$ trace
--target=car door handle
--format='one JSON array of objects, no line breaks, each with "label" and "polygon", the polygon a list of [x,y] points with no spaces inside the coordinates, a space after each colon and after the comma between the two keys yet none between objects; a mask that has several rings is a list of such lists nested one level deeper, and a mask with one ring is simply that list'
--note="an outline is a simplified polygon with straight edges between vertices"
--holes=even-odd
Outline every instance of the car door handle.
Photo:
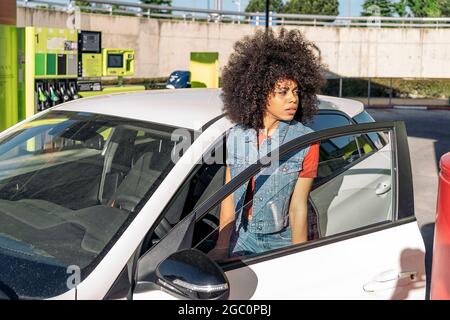
[{"label": "car door handle", "polygon": [[389,182],[381,182],[383,183],[379,183],[376,188],[376,195],[382,195],[390,191],[391,189],[391,183]]},{"label": "car door handle", "polygon": [[415,271],[405,271],[399,272],[395,275],[392,271],[388,271],[379,275],[379,276],[372,281],[368,282],[369,283],[364,284],[363,288],[365,292],[373,292],[387,289],[394,286],[400,280],[413,282],[417,280],[419,274]]}]

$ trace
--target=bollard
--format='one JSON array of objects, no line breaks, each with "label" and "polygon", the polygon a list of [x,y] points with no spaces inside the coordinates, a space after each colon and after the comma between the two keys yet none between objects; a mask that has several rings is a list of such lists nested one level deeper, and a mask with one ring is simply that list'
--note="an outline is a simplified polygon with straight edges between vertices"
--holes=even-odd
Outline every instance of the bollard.
[{"label": "bollard", "polygon": [[430,299],[435,300],[439,300],[450,299],[450,153],[446,153],[440,160],[440,165],[441,171],[439,177],[439,184],[437,206],[435,229],[433,251],[432,267],[431,284]]}]

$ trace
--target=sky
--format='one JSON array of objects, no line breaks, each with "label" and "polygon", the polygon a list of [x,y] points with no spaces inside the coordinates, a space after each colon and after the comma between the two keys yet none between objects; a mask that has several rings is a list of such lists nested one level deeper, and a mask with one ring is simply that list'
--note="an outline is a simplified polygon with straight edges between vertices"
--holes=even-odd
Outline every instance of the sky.
[{"label": "sky", "polygon": [[[341,16],[359,16],[361,11],[361,7],[364,0],[339,0],[340,7],[339,8],[339,12]],[[214,4],[214,0],[172,0],[172,5],[177,6],[207,8],[209,1],[210,8],[213,8]],[[238,6],[231,0],[222,0],[224,10],[238,10]],[[247,5],[250,0],[241,0],[241,10],[243,11]]]},{"label": "sky", "polygon": [[[361,11],[361,7],[364,0],[340,0],[339,15],[342,16],[359,16]],[[172,0],[172,5],[175,6],[187,7],[202,8],[208,9],[208,7],[213,10],[214,6],[215,0]],[[238,6],[231,0],[222,0],[223,10],[229,10],[238,11]],[[249,1],[250,0],[240,0],[241,4],[241,11],[244,11]],[[138,2],[138,0],[122,0],[120,1],[133,2]],[[68,0],[51,0],[58,2],[68,2]]]}]

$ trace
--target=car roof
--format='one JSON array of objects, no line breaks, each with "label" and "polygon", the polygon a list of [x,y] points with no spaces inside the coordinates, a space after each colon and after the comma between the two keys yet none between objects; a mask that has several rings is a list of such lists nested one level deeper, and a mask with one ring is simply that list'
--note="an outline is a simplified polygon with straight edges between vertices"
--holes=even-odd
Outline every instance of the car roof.
[{"label": "car roof", "polygon": [[[57,106],[53,110],[58,110],[84,112],[89,112],[146,121],[164,124],[172,126],[198,130],[216,118],[220,117],[223,113],[222,108],[223,104],[220,95],[221,89],[205,89],[200,89],[152,90],[133,92],[119,93],[103,95],[75,100]],[[319,109],[324,110],[338,110],[347,114],[348,116],[353,117],[363,111],[364,107],[361,102],[347,99],[319,95]]]}]

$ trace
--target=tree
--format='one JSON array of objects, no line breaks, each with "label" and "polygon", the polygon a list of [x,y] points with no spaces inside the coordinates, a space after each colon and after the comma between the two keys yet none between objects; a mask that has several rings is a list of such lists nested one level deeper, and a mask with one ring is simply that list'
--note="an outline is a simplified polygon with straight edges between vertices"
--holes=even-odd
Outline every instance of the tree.
[{"label": "tree", "polygon": [[399,17],[405,17],[408,13],[407,4],[407,0],[401,0],[392,4],[393,10],[393,12],[397,13]]},{"label": "tree", "polygon": [[[251,0],[248,4],[245,10],[245,12],[265,12],[266,8],[266,0]],[[271,0],[270,3],[269,11],[276,12],[282,12],[283,8],[283,1],[281,0]]]},{"label": "tree", "polygon": [[[92,3],[84,1],[75,1],[75,6],[80,7],[93,7]],[[82,12],[90,13],[91,11],[88,9],[81,9],[81,13]]]},{"label": "tree", "polygon": [[91,3],[90,2],[82,1],[75,1],[75,5],[77,6],[84,7],[90,7],[91,5]]},{"label": "tree", "polygon": [[441,15],[441,9],[440,0],[406,0],[407,5],[414,17],[440,17]]},{"label": "tree", "polygon": [[327,15],[335,16],[339,15],[339,0],[291,0],[285,4],[284,9],[284,13],[306,14]]},{"label": "tree", "polygon": [[146,4],[165,5],[170,6],[171,6],[172,0],[140,0],[141,3]]},{"label": "tree", "polygon": [[390,17],[393,15],[394,11],[394,4],[390,2],[392,1],[386,0],[365,0],[365,1],[362,6],[363,10],[361,13],[362,16],[377,16]]},{"label": "tree", "polygon": [[440,0],[440,4],[441,16],[444,17],[450,17],[450,0]]},{"label": "tree", "polygon": [[[172,2],[172,0],[141,0],[139,1],[143,4],[165,5],[170,6],[171,6]],[[171,11],[169,10],[161,10],[151,9],[151,12],[154,13],[171,13]]]}]

